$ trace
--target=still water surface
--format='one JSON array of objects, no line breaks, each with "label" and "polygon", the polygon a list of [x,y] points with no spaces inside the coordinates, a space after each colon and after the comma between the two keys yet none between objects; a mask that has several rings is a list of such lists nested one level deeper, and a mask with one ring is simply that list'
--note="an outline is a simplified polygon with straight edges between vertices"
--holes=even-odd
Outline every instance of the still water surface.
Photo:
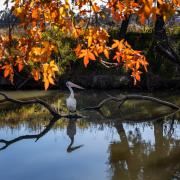
[{"label": "still water surface", "polygon": [[[102,107],[101,112],[91,111],[78,111],[84,118],[75,120],[61,119],[53,119],[46,109],[38,105],[19,106],[8,103],[0,103],[0,139],[2,139],[0,145],[1,150],[0,153],[0,180],[98,180],[159,180],[180,179],[180,112],[174,112],[169,108],[157,104],[144,101],[127,101],[119,111],[116,103],[109,102]],[[9,96],[22,99],[36,97],[40,97],[45,100],[58,109],[61,114],[68,114],[65,104],[65,99],[68,95],[68,92],[64,92],[50,91],[45,93],[44,91],[22,91],[18,92],[7,92]],[[97,92],[91,91],[86,92],[78,92],[76,95],[78,102],[78,109],[98,104],[102,100],[107,97],[106,93],[101,91]],[[156,93],[151,95],[180,105],[180,97],[178,93],[173,93],[170,95],[166,93]],[[111,95],[119,96],[119,91],[110,91]],[[3,140],[7,140],[7,146],[4,146]]]}]

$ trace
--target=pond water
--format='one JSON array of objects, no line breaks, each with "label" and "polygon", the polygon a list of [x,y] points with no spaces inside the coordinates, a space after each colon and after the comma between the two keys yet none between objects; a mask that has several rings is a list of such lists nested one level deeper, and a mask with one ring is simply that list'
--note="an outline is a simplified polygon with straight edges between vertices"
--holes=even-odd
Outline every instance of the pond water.
[{"label": "pond water", "polygon": [[[35,105],[19,106],[1,101],[0,108],[0,171],[0,180],[93,180],[159,180],[180,179],[180,112],[175,112],[169,108],[158,104],[146,101],[127,101],[119,110],[117,102],[109,102],[104,104],[100,111],[82,111],[81,108],[97,105],[101,101],[107,97],[107,93],[116,96],[120,96],[120,91],[114,91],[104,92],[100,91],[78,91],[75,95],[78,102],[78,113],[84,117],[80,119],[54,119],[45,108],[39,105]],[[59,110],[59,114],[68,114],[65,103],[65,100],[69,92],[65,92],[51,91],[47,92],[41,91],[20,91],[16,92],[6,92],[10,97],[23,99],[35,97],[40,97]],[[175,92],[170,94],[161,92],[156,94],[148,94],[174,103],[180,106],[180,98],[179,94]]]}]

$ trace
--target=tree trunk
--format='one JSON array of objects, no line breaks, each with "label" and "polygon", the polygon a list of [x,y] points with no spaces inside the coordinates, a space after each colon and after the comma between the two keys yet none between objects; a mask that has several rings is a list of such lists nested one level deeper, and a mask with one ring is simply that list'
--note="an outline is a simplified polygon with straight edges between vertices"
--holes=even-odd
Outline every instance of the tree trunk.
[{"label": "tree trunk", "polygon": [[124,39],[126,38],[126,34],[130,19],[131,15],[129,15],[129,16],[125,18],[122,22],[118,35],[119,38],[121,39],[125,38]]},{"label": "tree trunk", "polygon": [[162,16],[158,15],[157,14],[157,19],[155,24],[154,33],[154,41],[153,46],[156,51],[166,58],[167,58],[180,67],[180,59],[176,53],[171,47],[169,43],[165,28],[165,23]]}]

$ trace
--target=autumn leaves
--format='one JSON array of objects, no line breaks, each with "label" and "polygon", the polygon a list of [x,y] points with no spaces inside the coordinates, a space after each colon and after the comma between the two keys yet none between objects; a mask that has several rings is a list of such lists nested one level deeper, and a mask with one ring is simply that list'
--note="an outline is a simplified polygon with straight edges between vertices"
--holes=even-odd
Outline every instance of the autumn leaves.
[{"label": "autumn leaves", "polygon": [[[119,41],[120,40],[114,40],[114,42],[111,47],[101,45],[100,41],[95,41],[95,43],[93,43],[95,37],[96,40],[96,35],[94,34],[90,41],[88,38],[88,48],[86,49],[82,49],[83,45],[78,45],[76,49],[75,48],[76,55],[79,59],[83,58],[83,61],[86,68],[90,60],[94,60],[99,59],[101,63],[102,56],[104,56],[104,58],[108,59],[110,58],[110,54],[114,54],[112,58],[112,59],[120,64],[122,64],[127,71],[131,69],[131,75],[134,79],[134,84],[141,79],[140,76],[142,73],[142,69],[147,70],[148,63],[145,57],[141,53],[141,51],[133,50],[129,44],[123,39]],[[107,37],[105,36],[100,37],[103,39],[102,37]],[[103,40],[106,41],[106,39]]]},{"label": "autumn leaves", "polygon": [[[59,55],[61,53],[58,47],[58,41],[50,39],[46,35],[46,31],[61,32],[62,36],[67,36],[74,40],[77,47],[74,49],[77,59],[82,59],[85,67],[87,67],[90,61],[98,60],[100,62],[115,62],[122,65],[126,70],[130,70],[135,83],[140,80],[140,76],[143,70],[147,71],[148,62],[141,52],[133,49],[125,40],[116,40],[114,39],[112,44],[109,44],[109,35],[107,29],[92,23],[91,22],[91,17],[95,16],[104,18],[104,14],[102,11],[98,1],[94,0],[77,0],[73,3],[68,0],[61,1],[59,0],[28,0],[24,1],[18,0],[14,0],[13,12],[21,21],[19,28],[22,33],[15,37],[13,36],[5,37],[1,36],[0,41],[0,67],[4,74],[4,77],[8,77],[13,83],[14,68],[17,68],[20,73],[25,67],[36,81],[43,79],[45,89],[48,89],[49,85],[54,84],[55,76],[61,67],[58,66],[53,54]],[[175,12],[175,8],[179,5],[179,1],[174,0],[167,3],[163,0],[158,0],[159,6],[157,7],[153,4],[153,0],[142,0],[138,1],[130,0],[109,0],[108,2],[102,1],[102,2],[109,10],[115,22],[120,21],[129,16],[130,14],[135,13],[139,16],[142,23],[148,18],[153,15],[160,14],[166,19],[171,14]]]},{"label": "autumn leaves", "polygon": [[[85,28],[83,35],[84,38],[81,40],[81,44],[78,44],[75,50],[77,58],[83,58],[84,64],[86,68],[89,63],[89,60],[96,60],[102,53],[108,60],[109,58],[109,48],[106,44],[108,40],[109,35],[105,29],[97,27],[90,27],[86,29]],[[81,35],[82,37],[82,32]]]}]

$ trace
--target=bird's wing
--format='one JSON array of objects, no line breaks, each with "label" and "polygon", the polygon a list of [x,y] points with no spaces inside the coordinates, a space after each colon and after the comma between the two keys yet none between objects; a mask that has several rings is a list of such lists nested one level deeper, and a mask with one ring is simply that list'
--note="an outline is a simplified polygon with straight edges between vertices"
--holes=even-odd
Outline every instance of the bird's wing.
[{"label": "bird's wing", "polygon": [[66,104],[69,111],[73,112],[76,111],[76,99],[74,98],[67,98],[66,100]]}]

